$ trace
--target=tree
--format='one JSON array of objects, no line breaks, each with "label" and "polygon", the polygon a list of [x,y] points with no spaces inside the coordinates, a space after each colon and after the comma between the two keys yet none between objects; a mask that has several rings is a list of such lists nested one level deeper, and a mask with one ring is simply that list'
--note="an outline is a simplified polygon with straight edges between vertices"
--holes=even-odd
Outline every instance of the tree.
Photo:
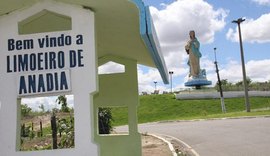
[{"label": "tree", "polygon": [[228,85],[228,80],[226,79],[222,79],[221,82],[221,84],[225,86]]},{"label": "tree", "polygon": [[[221,82],[222,89],[226,90],[226,87],[227,89],[230,84],[227,79],[222,79]],[[219,83],[217,80],[215,87],[219,92]]]},{"label": "tree", "polygon": [[21,116],[24,117],[29,116],[30,113],[32,109],[26,104],[21,104]]},{"label": "tree", "polygon": [[59,95],[57,99],[56,98],[56,102],[59,102],[57,103],[61,105],[61,111],[64,112],[69,112],[69,107],[67,105],[67,99],[65,95]]},{"label": "tree", "polygon": [[[252,80],[248,77],[246,79],[248,87],[252,82]],[[235,84],[237,86],[242,86],[243,85],[243,81],[240,81]]]},{"label": "tree", "polygon": [[42,113],[46,112],[45,111],[45,109],[44,104],[42,104],[38,107],[40,108]]}]

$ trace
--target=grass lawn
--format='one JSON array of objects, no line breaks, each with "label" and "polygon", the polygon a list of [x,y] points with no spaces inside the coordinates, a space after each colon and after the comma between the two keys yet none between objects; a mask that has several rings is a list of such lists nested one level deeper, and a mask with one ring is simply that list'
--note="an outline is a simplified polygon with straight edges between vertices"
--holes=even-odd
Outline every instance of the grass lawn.
[{"label": "grass lawn", "polygon": [[[192,100],[179,100],[175,99],[174,95],[169,94],[165,95],[154,95],[140,96],[140,105],[138,108],[138,119],[139,123],[143,123],[160,121],[169,120],[189,120],[196,119],[219,118],[230,117],[247,116],[270,115],[270,97],[250,97],[251,112],[246,114],[245,109],[245,102],[244,98],[235,98],[225,99],[225,102],[227,113],[223,115],[221,108],[220,99],[214,99]],[[115,126],[127,124],[126,110],[118,109],[113,109],[112,113],[114,121],[113,124]]]}]

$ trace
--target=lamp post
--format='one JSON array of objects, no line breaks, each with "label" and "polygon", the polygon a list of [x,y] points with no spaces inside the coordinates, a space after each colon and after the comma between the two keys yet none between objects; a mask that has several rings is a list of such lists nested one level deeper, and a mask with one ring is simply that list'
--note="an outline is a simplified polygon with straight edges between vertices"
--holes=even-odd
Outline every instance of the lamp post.
[{"label": "lamp post", "polygon": [[215,62],[214,62],[216,69],[216,70],[218,81],[220,93],[221,103],[222,112],[225,113],[226,113],[226,109],[224,101],[223,93],[222,86],[220,78],[219,73],[217,62],[216,55],[216,49],[218,48],[214,48]]},{"label": "lamp post", "polygon": [[173,71],[169,71],[170,76],[171,88],[171,94],[172,92],[172,76],[174,72]]},{"label": "lamp post", "polygon": [[240,46],[241,58],[242,64],[243,80],[244,87],[245,97],[246,111],[249,112],[250,112],[250,106],[248,94],[248,89],[246,77],[245,63],[244,58],[243,47],[242,42],[241,29],[240,24],[246,20],[242,18],[238,18],[240,19],[234,20],[231,22],[234,23],[238,24],[239,38]]},{"label": "lamp post", "polygon": [[156,87],[157,81],[154,81],[155,86],[155,90],[156,92]]}]

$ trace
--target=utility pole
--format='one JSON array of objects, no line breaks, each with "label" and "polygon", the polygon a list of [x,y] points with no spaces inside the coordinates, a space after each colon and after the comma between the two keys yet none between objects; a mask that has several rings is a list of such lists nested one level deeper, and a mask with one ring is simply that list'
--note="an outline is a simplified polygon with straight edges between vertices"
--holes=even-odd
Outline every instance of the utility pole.
[{"label": "utility pole", "polygon": [[173,71],[169,71],[170,76],[171,88],[171,93],[173,93],[172,88],[172,76],[174,72]]},{"label": "utility pole", "polygon": [[226,113],[226,107],[225,106],[223,93],[221,81],[220,79],[218,66],[216,56],[216,49],[218,48],[214,48],[215,62],[214,62],[216,69],[216,70],[218,81],[220,93],[221,103],[222,112],[225,113]]},{"label": "utility pole", "polygon": [[245,63],[244,58],[243,48],[242,41],[241,29],[240,24],[246,20],[242,18],[240,18],[231,22],[234,23],[238,24],[239,37],[240,45],[241,58],[242,64],[243,79],[243,83],[244,87],[245,97],[246,111],[249,112],[250,112],[250,106],[248,93],[248,89],[246,77]]}]

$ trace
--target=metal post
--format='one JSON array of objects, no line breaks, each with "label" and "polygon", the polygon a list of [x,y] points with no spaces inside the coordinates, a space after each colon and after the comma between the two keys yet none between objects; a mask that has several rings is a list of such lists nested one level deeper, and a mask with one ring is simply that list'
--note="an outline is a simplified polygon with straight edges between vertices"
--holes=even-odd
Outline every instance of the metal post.
[{"label": "metal post", "polygon": [[240,46],[241,58],[242,64],[243,80],[244,87],[245,97],[246,111],[249,112],[250,112],[250,106],[248,93],[248,89],[246,77],[245,63],[244,58],[243,47],[242,42],[241,29],[240,24],[244,21],[246,20],[244,19],[240,18],[231,22],[233,23],[237,23],[238,25],[239,36]]},{"label": "metal post", "polygon": [[169,71],[170,76],[171,88],[171,93],[173,93],[172,88],[172,75],[174,72],[173,71]]},{"label": "metal post", "polygon": [[57,129],[56,116],[55,117],[54,112],[52,117],[51,115],[51,122],[52,136],[53,142],[52,140],[53,145],[53,149],[57,149]]},{"label": "metal post", "polygon": [[222,112],[225,113],[226,113],[226,107],[225,106],[223,93],[222,86],[219,74],[219,71],[217,63],[216,54],[216,49],[218,48],[214,48],[215,60],[214,65],[215,63],[216,70],[218,81],[220,93],[221,103]]},{"label": "metal post", "polygon": [[155,90],[156,92],[156,87],[157,81],[154,81],[155,86]]}]

